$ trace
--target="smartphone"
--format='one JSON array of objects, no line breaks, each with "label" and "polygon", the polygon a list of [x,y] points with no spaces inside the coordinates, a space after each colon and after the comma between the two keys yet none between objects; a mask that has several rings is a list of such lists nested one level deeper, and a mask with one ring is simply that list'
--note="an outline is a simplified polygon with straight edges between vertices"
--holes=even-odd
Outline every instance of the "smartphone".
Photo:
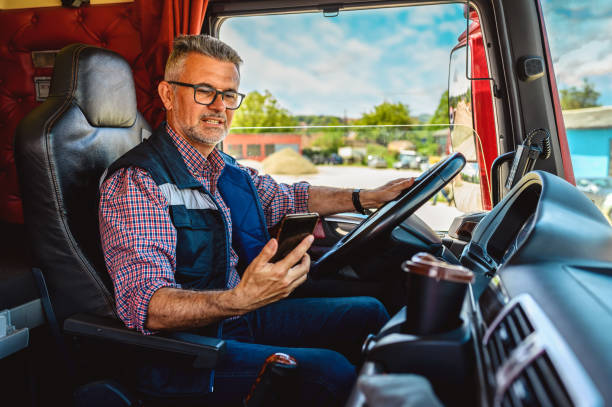
[{"label": "smartphone", "polygon": [[319,213],[306,213],[302,214],[287,214],[281,221],[280,227],[277,234],[278,245],[278,249],[271,262],[279,261],[295,248],[306,236],[313,233],[319,217]]}]

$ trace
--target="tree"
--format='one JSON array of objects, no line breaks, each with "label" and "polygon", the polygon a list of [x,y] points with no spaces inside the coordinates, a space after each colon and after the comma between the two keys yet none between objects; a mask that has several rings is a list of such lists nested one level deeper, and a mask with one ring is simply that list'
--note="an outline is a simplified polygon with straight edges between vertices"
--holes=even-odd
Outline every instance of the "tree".
[{"label": "tree", "polygon": [[297,115],[299,116],[294,116],[297,121],[304,124],[308,126],[333,126],[342,125],[343,123],[341,118],[336,116],[320,115]]},{"label": "tree", "polygon": [[338,148],[344,146],[344,141],[345,137],[343,131],[326,131],[321,134],[313,141],[312,145],[321,148],[322,151],[327,154],[332,153],[338,153]]},{"label": "tree", "polygon": [[257,91],[249,92],[242,105],[236,112],[233,123],[233,127],[250,127],[249,133],[257,133],[268,132],[271,130],[259,129],[262,127],[270,127],[287,126],[290,128],[298,125],[298,121],[290,114],[288,110],[280,106],[275,97],[267,90],[262,94]]},{"label": "tree", "polygon": [[372,112],[364,113],[361,118],[357,120],[356,124],[365,125],[405,125],[417,123],[417,120],[411,117],[408,105],[401,103],[402,102],[392,103],[386,101],[376,106]]},{"label": "tree", "polygon": [[562,109],[575,109],[600,106],[597,102],[598,99],[601,94],[595,90],[594,86],[585,77],[581,90],[575,87],[571,87],[568,89],[564,89],[560,91],[561,95],[561,103]]},{"label": "tree", "polygon": [[[379,126],[386,125],[408,125],[418,123],[418,120],[410,116],[409,106],[400,102],[394,103],[386,101],[376,106],[373,111],[365,113],[354,123],[357,125],[375,125]],[[381,144],[386,144],[392,140],[405,139],[406,130],[399,127],[393,128],[377,127],[379,128],[361,129],[357,131],[358,138],[364,140],[374,142]]]},{"label": "tree", "polygon": [[449,110],[448,89],[442,93],[437,109],[427,123],[431,124],[449,124]]},{"label": "tree", "polygon": [[347,132],[345,128],[332,127],[344,125],[343,124],[340,118],[335,116],[321,115],[300,115],[294,117],[299,123],[308,126],[330,126],[329,128],[309,127],[304,130],[305,134],[313,136],[314,140],[312,144],[315,147],[319,147],[323,154],[327,155],[338,152],[338,148],[344,146],[345,137]]}]

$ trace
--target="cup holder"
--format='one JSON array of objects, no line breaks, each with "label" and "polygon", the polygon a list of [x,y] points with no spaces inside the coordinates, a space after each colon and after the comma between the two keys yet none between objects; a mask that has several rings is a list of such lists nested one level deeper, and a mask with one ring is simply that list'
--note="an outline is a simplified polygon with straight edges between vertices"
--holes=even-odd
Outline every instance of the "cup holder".
[{"label": "cup holder", "polygon": [[449,264],[439,260],[428,253],[418,253],[402,264],[402,269],[405,273],[406,297],[406,320],[402,329],[403,332],[418,335],[430,335],[450,331],[457,327],[461,324],[459,316],[468,286],[474,279],[473,272],[462,266]]},{"label": "cup holder", "polygon": [[447,264],[428,254],[419,253],[401,265],[405,273],[406,295],[405,306],[388,321],[378,334],[368,339],[364,345],[364,352],[366,361],[375,363],[384,373],[412,373],[424,376],[433,384],[437,394],[445,396],[443,401],[445,405],[455,405],[454,400],[464,400],[463,392],[473,384],[474,360],[470,320],[468,314],[462,312],[468,285],[474,278],[473,273],[465,267]]},{"label": "cup holder", "polygon": [[402,269],[405,273],[406,295],[406,305],[385,324],[381,331],[366,342],[363,349],[366,359],[382,363],[391,372],[410,371],[423,360],[437,359],[441,357],[453,365],[462,359],[471,337],[470,324],[467,315],[460,315],[468,287],[474,278],[473,273],[464,267],[445,263],[426,253],[418,253],[402,264]]}]

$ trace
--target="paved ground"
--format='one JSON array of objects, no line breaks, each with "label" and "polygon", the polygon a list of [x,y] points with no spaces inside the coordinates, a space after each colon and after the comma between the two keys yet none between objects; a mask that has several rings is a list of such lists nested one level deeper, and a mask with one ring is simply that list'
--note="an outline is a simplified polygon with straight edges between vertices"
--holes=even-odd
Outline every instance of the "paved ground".
[{"label": "paved ground", "polygon": [[[415,176],[420,173],[408,170],[382,169],[376,169],[365,167],[337,166],[316,166],[320,173],[309,175],[292,176],[288,175],[272,175],[277,181],[285,183],[291,183],[299,181],[307,181],[313,185],[318,185],[349,188],[372,188],[377,187],[393,179],[397,178]],[[451,223],[454,218],[462,212],[453,207],[449,207],[446,203],[440,203],[433,205],[429,202],[417,211],[417,215],[423,219],[433,230],[448,230]],[[247,165],[257,168],[259,163],[248,161]]]}]

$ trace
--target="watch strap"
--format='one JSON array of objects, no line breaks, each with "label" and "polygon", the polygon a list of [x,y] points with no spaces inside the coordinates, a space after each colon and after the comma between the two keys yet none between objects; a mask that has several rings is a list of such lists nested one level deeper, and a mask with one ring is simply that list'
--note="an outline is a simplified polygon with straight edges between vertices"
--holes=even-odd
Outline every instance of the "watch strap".
[{"label": "watch strap", "polygon": [[361,204],[359,196],[361,189],[354,189],[352,193],[352,200],[354,207],[357,212],[362,214],[366,214],[366,211]]}]

